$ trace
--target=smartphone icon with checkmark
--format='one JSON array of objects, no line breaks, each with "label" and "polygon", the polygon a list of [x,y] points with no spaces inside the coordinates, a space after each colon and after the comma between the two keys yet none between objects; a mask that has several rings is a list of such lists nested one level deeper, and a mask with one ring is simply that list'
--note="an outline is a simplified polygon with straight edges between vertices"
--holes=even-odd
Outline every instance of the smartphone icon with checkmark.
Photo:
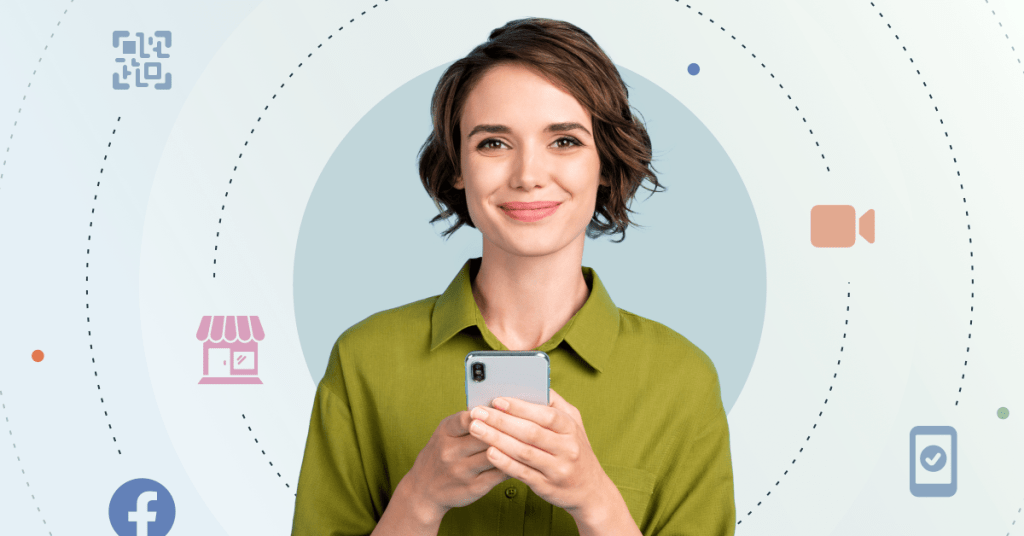
[{"label": "smartphone icon with checkmark", "polygon": [[949,497],[955,494],[957,485],[957,437],[955,429],[949,426],[917,426],[910,431],[910,490],[913,495],[919,497]]}]

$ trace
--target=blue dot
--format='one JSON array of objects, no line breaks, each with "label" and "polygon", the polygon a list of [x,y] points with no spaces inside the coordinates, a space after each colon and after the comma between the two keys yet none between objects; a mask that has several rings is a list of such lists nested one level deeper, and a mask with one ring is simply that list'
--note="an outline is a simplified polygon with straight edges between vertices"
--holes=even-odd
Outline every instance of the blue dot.
[{"label": "blue dot", "polygon": [[695,63],[691,63],[687,68],[688,73],[692,75],[696,75],[699,73],[700,69],[699,65]]}]

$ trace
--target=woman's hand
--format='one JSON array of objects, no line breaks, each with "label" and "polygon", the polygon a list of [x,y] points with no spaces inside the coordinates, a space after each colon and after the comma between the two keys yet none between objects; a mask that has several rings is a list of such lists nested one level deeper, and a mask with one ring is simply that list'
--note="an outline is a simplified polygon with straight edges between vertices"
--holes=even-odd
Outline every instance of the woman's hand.
[{"label": "woman's hand", "polygon": [[[574,515],[584,506],[595,506],[611,482],[601,466],[588,440],[579,410],[550,389],[550,404],[546,406],[527,402],[513,398],[497,398],[491,404],[502,411],[479,407],[472,410],[473,424],[480,426],[480,432],[476,431],[477,426],[470,426],[471,434],[492,447],[486,450],[487,460],[500,471],[525,483],[540,497]],[[477,418],[479,409],[484,409],[488,415]]]},{"label": "woman's hand", "polygon": [[510,477],[495,467],[486,454],[487,444],[469,434],[468,426],[472,420],[469,411],[461,411],[444,418],[437,427],[426,445],[417,456],[414,465],[407,475],[418,503],[431,505],[431,516],[440,520],[449,509],[469,505],[487,493],[495,486]]}]

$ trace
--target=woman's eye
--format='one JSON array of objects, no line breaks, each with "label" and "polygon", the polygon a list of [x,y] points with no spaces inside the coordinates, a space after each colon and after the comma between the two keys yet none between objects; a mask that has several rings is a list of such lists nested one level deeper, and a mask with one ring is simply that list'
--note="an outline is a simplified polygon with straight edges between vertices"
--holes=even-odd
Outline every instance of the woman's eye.
[{"label": "woman's eye", "polygon": [[[574,138],[570,137],[563,137],[558,139],[555,143],[557,148],[565,148],[582,145],[579,141]],[[562,144],[562,142],[568,142],[568,144]]]},{"label": "woman's eye", "polygon": [[482,142],[478,145],[478,149],[495,149],[499,148],[504,144],[500,140],[494,139],[487,139]]}]

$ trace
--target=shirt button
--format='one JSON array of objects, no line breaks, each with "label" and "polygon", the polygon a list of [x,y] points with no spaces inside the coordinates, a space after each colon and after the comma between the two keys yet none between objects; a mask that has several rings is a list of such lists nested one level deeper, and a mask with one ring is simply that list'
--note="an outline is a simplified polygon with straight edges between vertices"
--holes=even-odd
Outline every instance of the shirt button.
[{"label": "shirt button", "polygon": [[505,496],[511,499],[515,497],[516,493],[517,493],[515,488],[514,487],[510,487],[505,490]]}]

